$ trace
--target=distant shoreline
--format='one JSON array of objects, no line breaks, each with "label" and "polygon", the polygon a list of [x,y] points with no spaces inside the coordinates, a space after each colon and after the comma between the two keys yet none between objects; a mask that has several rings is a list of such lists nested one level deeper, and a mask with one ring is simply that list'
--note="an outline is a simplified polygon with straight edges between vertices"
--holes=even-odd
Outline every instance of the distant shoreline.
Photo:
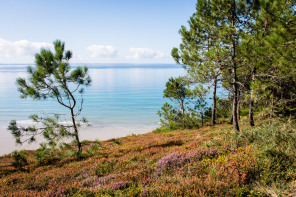
[{"label": "distant shoreline", "polygon": [[[132,68],[153,69],[172,69],[181,68],[181,66],[176,64],[90,64],[84,63],[86,64],[81,63],[77,64],[71,64],[73,68],[75,68],[79,66],[88,66],[89,69],[128,69]],[[21,71],[26,71],[27,67],[30,66],[34,66],[34,64],[0,64],[0,71],[4,72],[7,71],[16,71],[14,70]]]}]

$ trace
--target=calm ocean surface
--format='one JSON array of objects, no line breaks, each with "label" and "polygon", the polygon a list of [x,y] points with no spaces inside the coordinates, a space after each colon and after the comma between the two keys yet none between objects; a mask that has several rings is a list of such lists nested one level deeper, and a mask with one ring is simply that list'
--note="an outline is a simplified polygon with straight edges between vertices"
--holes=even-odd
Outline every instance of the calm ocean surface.
[{"label": "calm ocean surface", "polygon": [[[86,64],[90,69],[89,71],[92,78],[92,86],[85,88],[83,111],[82,116],[86,116],[92,126],[85,128],[81,128],[81,139],[99,139],[103,140],[114,137],[121,137],[132,133],[137,134],[144,133],[152,130],[159,126],[159,118],[156,114],[163,104],[167,100],[163,98],[163,91],[165,84],[169,77],[177,77],[186,73],[179,65],[139,65],[117,64],[113,65],[93,64]],[[26,65],[0,65],[0,155],[8,153],[16,149],[29,148],[34,148],[38,147],[38,143],[31,145],[16,146],[10,132],[6,129],[10,120],[17,120],[22,124],[30,124],[29,117],[33,113],[45,114],[55,112],[63,114],[68,112],[65,109],[57,104],[54,100],[44,101],[33,101],[30,99],[20,99],[15,83],[17,77],[26,77]]]}]

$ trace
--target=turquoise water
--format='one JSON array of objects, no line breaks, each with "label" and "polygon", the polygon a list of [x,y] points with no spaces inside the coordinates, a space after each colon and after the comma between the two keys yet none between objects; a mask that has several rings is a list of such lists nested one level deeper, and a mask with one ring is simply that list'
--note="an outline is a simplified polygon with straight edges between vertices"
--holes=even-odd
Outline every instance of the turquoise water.
[{"label": "turquoise water", "polygon": [[[111,65],[89,64],[89,71],[92,78],[92,86],[85,88],[83,111],[82,116],[86,116],[91,124],[91,128],[84,129],[89,131],[82,134],[82,139],[94,138],[105,139],[112,136],[117,137],[131,133],[141,133],[149,131],[159,126],[159,118],[156,114],[163,104],[167,100],[163,98],[163,91],[165,84],[169,77],[177,77],[186,73],[179,65],[134,65],[122,64]],[[23,65],[0,65],[0,133],[1,137],[0,142],[0,155],[10,152],[16,148],[10,133],[6,129],[10,120],[14,119],[23,124],[30,124],[28,117],[32,114],[36,113],[43,114],[58,112],[62,114],[67,112],[64,108],[58,105],[54,100],[44,101],[33,101],[30,99],[20,99],[15,83],[16,77],[26,77],[26,67]]]}]

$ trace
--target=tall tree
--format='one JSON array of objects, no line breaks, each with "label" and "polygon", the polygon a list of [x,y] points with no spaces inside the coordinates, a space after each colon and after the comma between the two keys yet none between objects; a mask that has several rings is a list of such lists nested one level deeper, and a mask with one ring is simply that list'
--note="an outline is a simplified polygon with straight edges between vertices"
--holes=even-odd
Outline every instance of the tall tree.
[{"label": "tall tree", "polygon": [[[258,27],[261,31],[258,37],[260,40],[261,54],[260,52],[261,65],[257,72],[256,77],[261,84],[265,85],[257,86],[260,91],[265,93],[261,95],[269,97],[271,101],[270,107],[271,115],[275,111],[278,113],[295,113],[296,96],[295,91],[295,82],[296,44],[296,2],[293,0],[270,0],[261,2],[261,13],[258,19]],[[263,91],[262,87],[265,87]]]},{"label": "tall tree", "polygon": [[241,57],[244,68],[247,68],[241,72],[248,73],[249,80],[246,80],[245,85],[249,87],[250,94],[249,107],[249,121],[251,126],[254,126],[253,112],[254,96],[258,97],[259,104],[263,105],[265,109],[270,109],[270,116],[274,116],[274,112],[281,113],[291,113],[295,107],[291,107],[295,104],[295,76],[295,48],[296,32],[295,25],[296,17],[295,19],[296,1],[276,0],[269,0],[267,1],[260,1],[260,11],[257,15],[255,22],[253,26],[253,30],[250,34],[243,37],[240,46]]},{"label": "tall tree", "polygon": [[[190,67],[198,67],[193,71],[197,73],[197,79],[201,81],[206,78],[204,81],[215,80],[215,78],[211,71],[217,71],[225,73],[223,78],[227,79],[226,74],[230,72],[231,74],[231,79],[233,99],[233,124],[234,130],[238,131],[239,127],[237,113],[238,97],[238,86],[237,73],[238,65],[237,58],[239,54],[237,50],[239,40],[244,32],[248,31],[253,21],[253,8],[257,6],[257,1],[231,0],[198,0],[196,6],[196,12],[190,19],[189,23],[190,29],[188,30],[183,26],[180,31],[182,38],[182,43],[180,46],[180,51],[175,48],[172,51],[172,55],[178,64],[180,63]],[[217,61],[213,61],[211,54],[211,52],[216,52]],[[219,55],[218,51],[222,51],[224,55]],[[223,69],[221,69],[221,62],[223,62]],[[211,69],[213,65],[215,69]],[[210,76],[206,74],[211,73]]]},{"label": "tall tree", "polygon": [[227,51],[221,48],[219,39],[213,27],[215,26],[215,21],[210,17],[211,13],[211,9],[209,4],[205,1],[198,1],[196,5],[196,13],[193,14],[188,22],[189,24],[189,28],[182,26],[179,32],[180,32],[182,38],[182,42],[178,48],[173,48],[171,54],[174,59],[177,63],[182,65],[187,71],[191,79],[190,80],[192,84],[198,84],[202,83],[210,88],[212,86],[212,100],[213,98],[212,111],[211,124],[215,126],[216,102],[216,94],[218,82],[221,80],[221,76],[222,68],[224,67]]},{"label": "tall tree", "polygon": [[256,82],[255,73],[256,75],[256,68],[259,67],[258,62],[258,55],[257,51],[259,47],[257,37],[256,39],[258,32],[254,31],[247,35],[244,35],[241,42],[239,47],[240,55],[239,60],[241,63],[241,70],[240,68],[241,77],[240,81],[243,85],[243,88],[242,93],[246,95],[245,98],[248,98],[249,106],[249,122],[250,126],[254,126],[255,125],[254,120],[254,86]]},{"label": "tall tree", "polygon": [[237,59],[240,54],[238,52],[238,45],[242,35],[249,31],[253,20],[253,9],[256,5],[256,1],[232,0],[227,0],[221,1],[217,0],[213,0],[214,13],[213,14],[216,19],[217,23],[217,27],[220,31],[219,32],[219,36],[225,47],[230,49],[230,58],[229,65],[231,70],[232,78],[232,84],[233,104],[232,111],[233,119],[232,117],[234,130],[239,131],[238,116],[237,112],[238,102],[238,83],[237,70],[239,66]]},{"label": "tall tree", "polygon": [[19,126],[15,120],[11,121],[8,129],[10,130],[16,139],[17,144],[26,141],[32,142],[36,140],[37,135],[42,134],[49,143],[53,145],[57,143],[57,141],[65,137],[72,137],[76,140],[77,148],[77,154],[79,157],[82,151],[82,146],[79,137],[79,132],[78,128],[80,124],[80,120],[77,118],[82,109],[83,99],[78,100],[77,96],[81,94],[81,99],[84,91],[84,87],[89,86],[91,82],[87,67],[78,67],[75,69],[71,69],[68,61],[72,58],[72,51],[65,51],[65,43],[57,40],[53,43],[55,52],[45,49],[41,49],[41,51],[35,55],[35,67],[28,67],[27,71],[28,75],[28,79],[20,78],[17,79],[17,86],[22,98],[30,97],[34,100],[45,100],[51,98],[55,99],[58,103],[69,111],[71,124],[62,124],[60,121],[60,115],[56,114],[52,117],[40,117],[36,114],[31,116],[31,119],[35,122],[44,125],[39,127],[39,124],[28,127]]}]

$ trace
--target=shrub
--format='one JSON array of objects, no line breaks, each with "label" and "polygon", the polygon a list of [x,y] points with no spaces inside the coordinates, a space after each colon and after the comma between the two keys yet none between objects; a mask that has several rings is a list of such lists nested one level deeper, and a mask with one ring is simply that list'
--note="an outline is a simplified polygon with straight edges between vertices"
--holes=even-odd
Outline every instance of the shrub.
[{"label": "shrub", "polygon": [[112,159],[113,160],[106,160],[101,163],[98,164],[96,168],[95,173],[97,176],[101,177],[113,171],[114,171],[115,167],[117,163],[117,161]]},{"label": "shrub", "polygon": [[49,147],[49,149],[45,143],[41,143],[40,146],[40,147],[35,153],[35,158],[37,162],[42,163],[47,163],[57,159],[59,158],[55,157],[55,152],[57,152],[57,150],[53,147]]},{"label": "shrub", "polygon": [[88,140],[85,140],[81,141],[82,146],[83,145],[87,145],[91,143],[92,142]]},{"label": "shrub", "polygon": [[295,166],[296,158],[296,143],[295,145],[296,137],[295,120],[276,120],[274,118],[272,122],[266,122],[261,125],[254,128],[242,130],[240,133],[233,134],[228,136],[230,138],[226,139],[226,140],[235,142],[237,146],[245,146],[251,143],[257,151],[257,155],[263,163],[261,163],[262,171],[260,172],[261,178],[260,176],[261,182],[269,186],[274,183],[280,182],[288,184],[292,181],[296,179],[296,170]]},{"label": "shrub", "polygon": [[200,124],[199,114],[191,109],[183,114],[178,110],[176,109],[171,105],[167,103],[165,103],[161,109],[162,110],[159,110],[157,114],[160,116],[160,123],[163,129],[157,129],[155,132],[159,133],[162,132],[188,128],[189,129],[195,128],[199,128],[200,126],[199,122]]},{"label": "shrub", "polygon": [[102,142],[98,139],[95,140],[95,141],[97,145],[102,145]]},{"label": "shrub", "polygon": [[115,144],[120,145],[122,143],[120,139],[114,138],[112,138],[111,141],[113,141]]},{"label": "shrub", "polygon": [[27,157],[26,154],[25,150],[20,150],[22,151],[14,151],[12,155],[12,156],[14,160],[12,164],[15,168],[19,169],[27,165],[28,165]]},{"label": "shrub", "polygon": [[89,157],[93,156],[97,153],[98,153],[99,148],[97,144],[94,144],[89,147],[91,148],[86,149],[86,152],[82,155],[85,157]]}]

